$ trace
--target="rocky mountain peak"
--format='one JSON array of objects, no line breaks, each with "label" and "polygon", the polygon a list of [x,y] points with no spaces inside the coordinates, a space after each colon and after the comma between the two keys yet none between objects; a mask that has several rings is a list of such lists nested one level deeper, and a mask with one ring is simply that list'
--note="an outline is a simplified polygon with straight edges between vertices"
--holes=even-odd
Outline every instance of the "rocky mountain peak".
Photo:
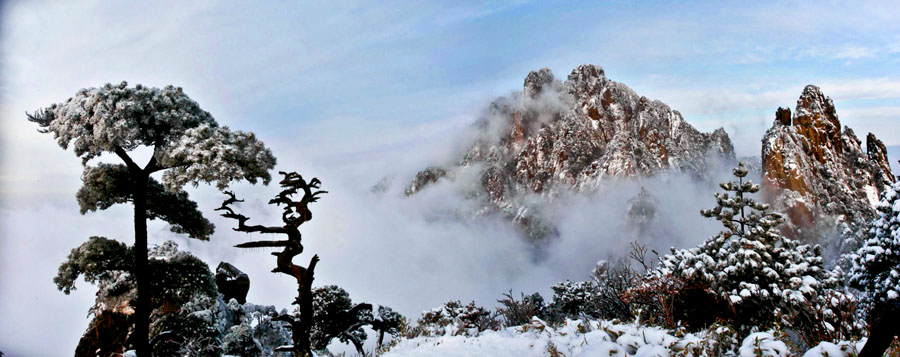
[{"label": "rocky mountain peak", "polygon": [[792,116],[790,109],[778,108],[773,126],[766,133],[762,141],[762,166],[765,197],[776,210],[787,214],[786,234],[794,238],[824,245],[842,245],[841,240],[821,241],[829,237],[853,235],[857,238],[861,238],[868,223],[874,214],[873,206],[877,201],[878,194],[894,179],[890,172],[886,151],[883,144],[872,134],[867,135],[866,152],[852,129],[845,127],[841,131],[841,125],[832,99],[824,95],[819,87],[810,85],[803,89]]},{"label": "rocky mountain peak", "polygon": [[[577,101],[582,102],[589,101],[590,98],[602,95],[605,89],[609,88],[610,82],[606,77],[603,68],[595,65],[586,64],[576,67],[569,75],[566,82],[566,87],[570,95]],[[612,92],[608,93],[605,98],[601,97],[601,106],[612,104]],[[598,113],[595,113],[590,116],[597,121]]]},{"label": "rocky mountain peak", "polygon": [[580,83],[588,83],[606,80],[605,72],[602,66],[590,64],[582,64],[573,69],[567,78],[567,82],[575,84]]},{"label": "rocky mountain peak", "polygon": [[869,160],[875,164],[879,168],[880,179],[884,182],[895,182],[896,178],[893,176],[887,154],[887,149],[883,142],[875,137],[874,133],[868,133],[866,140],[866,149]]},{"label": "rocky mountain peak", "polygon": [[832,99],[824,95],[819,87],[812,85],[807,85],[798,100],[793,120],[793,124],[799,133],[808,139],[818,161],[822,163],[826,156],[825,150],[830,150],[840,155],[843,150],[841,135],[841,127]]},{"label": "rocky mountain peak", "polygon": [[530,98],[536,98],[543,90],[545,86],[551,85],[555,84],[556,81],[552,72],[550,69],[545,67],[539,70],[532,71],[525,77],[523,93]]},{"label": "rocky mountain peak", "polygon": [[546,68],[530,72],[525,79],[523,91],[494,101],[478,122],[481,132],[455,167],[433,167],[420,173],[407,189],[407,194],[413,194],[424,186],[445,177],[452,180],[457,170],[467,167],[479,167],[484,196],[497,210],[530,224],[538,221],[523,215],[521,197],[531,194],[550,195],[558,188],[589,192],[600,186],[601,181],[611,177],[651,176],[667,170],[688,172],[700,177],[707,175],[709,158],[734,161],[734,150],[727,133],[721,128],[711,133],[702,133],[684,120],[681,114],[660,101],[654,101],[638,95],[626,85],[608,79],[600,66],[586,64],[575,68],[564,83],[557,81],[550,70]]}]

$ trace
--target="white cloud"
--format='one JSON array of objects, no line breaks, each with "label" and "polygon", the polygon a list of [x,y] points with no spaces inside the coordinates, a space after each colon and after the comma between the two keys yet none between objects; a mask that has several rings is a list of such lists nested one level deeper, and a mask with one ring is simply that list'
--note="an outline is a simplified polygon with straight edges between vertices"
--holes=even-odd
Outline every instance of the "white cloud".
[{"label": "white cloud", "polygon": [[877,50],[872,48],[861,46],[845,46],[839,49],[833,56],[834,58],[839,59],[857,59],[870,58],[874,57],[878,54]]}]

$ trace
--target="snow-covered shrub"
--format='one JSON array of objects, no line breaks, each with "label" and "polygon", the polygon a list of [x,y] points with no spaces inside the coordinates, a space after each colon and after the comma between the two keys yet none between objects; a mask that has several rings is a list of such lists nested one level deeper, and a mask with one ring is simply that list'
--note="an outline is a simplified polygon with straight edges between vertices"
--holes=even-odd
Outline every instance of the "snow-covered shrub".
[{"label": "snow-covered shrub", "polygon": [[497,315],[501,318],[504,325],[508,327],[526,324],[531,321],[531,318],[536,316],[540,317],[544,315],[545,306],[543,298],[538,292],[527,296],[521,293],[521,300],[516,300],[511,291],[507,293],[504,293],[502,298],[497,301],[503,306],[497,307]]},{"label": "snow-covered shrub", "polygon": [[408,323],[405,317],[398,313],[393,311],[390,307],[384,306],[379,306],[376,313],[368,322],[377,333],[376,350],[382,350],[384,339],[384,335],[388,334],[395,338],[402,335],[408,326]]},{"label": "snow-covered shrub", "polygon": [[[755,200],[748,195],[759,191],[759,186],[744,180],[748,170],[741,164],[732,171],[738,180],[720,184],[726,193],[716,193],[717,207],[701,211],[702,215],[719,220],[726,229],[694,249],[672,249],[672,254],[662,257],[657,268],[650,271],[640,289],[662,289],[662,293],[670,296],[674,317],[704,313],[715,319],[724,320],[742,329],[752,326],[769,328],[780,322],[802,334],[812,331],[821,332],[806,324],[813,316],[824,319],[823,327],[849,333],[856,329],[852,322],[840,320],[836,311],[851,306],[842,302],[854,299],[840,290],[841,275],[839,270],[831,271],[824,268],[820,247],[804,245],[780,235],[776,227],[783,221],[779,215],[768,212],[768,205]],[[817,343],[816,336],[803,336],[810,343]],[[682,311],[687,307],[700,307],[698,311]]]},{"label": "snow-covered shrub", "polygon": [[347,292],[343,289],[335,285],[320,287],[312,290],[312,297],[313,317],[314,321],[311,332],[311,349],[321,351],[326,349],[332,339],[336,338],[345,343],[351,342],[361,351],[362,341],[366,340],[368,334],[361,328],[372,320],[372,306],[368,304],[360,304],[354,305]]},{"label": "snow-covered shrub", "polygon": [[418,321],[416,328],[411,331],[411,335],[415,336],[420,335],[430,336],[445,335],[457,335],[461,334],[474,335],[486,330],[495,330],[499,328],[499,322],[488,309],[475,305],[474,300],[465,306],[458,300],[446,302],[443,306],[427,311],[423,315]]},{"label": "snow-covered shrub", "polygon": [[599,290],[595,284],[590,281],[578,282],[566,281],[558,283],[551,287],[554,294],[552,302],[549,305],[546,316],[548,320],[554,323],[563,321],[566,318],[581,318],[582,316],[597,317],[597,312],[600,308],[599,294]]},{"label": "snow-covered shrub", "polygon": [[150,273],[150,288],[153,293],[151,300],[154,305],[171,304],[179,306],[191,300],[195,295],[216,296],[217,292],[214,275],[207,264],[191,254],[184,252],[177,251],[177,246],[174,242],[168,241],[161,246],[172,245],[175,251],[167,254],[160,252],[151,252],[149,261]]},{"label": "snow-covered shrub", "polygon": [[781,319],[788,329],[797,333],[806,346],[813,346],[823,341],[838,341],[856,339],[862,336],[864,325],[857,315],[858,300],[855,296],[840,289],[825,289],[821,291],[805,292],[807,304],[792,304],[785,307],[782,314]]},{"label": "snow-covered shrub", "polygon": [[626,292],[633,287],[639,275],[624,262],[620,262],[611,267],[610,262],[605,260],[597,263],[593,273],[593,278],[597,288],[597,294],[596,298],[598,310],[593,312],[593,316],[603,319],[611,319],[628,320],[634,317],[631,307],[626,298]]},{"label": "snow-covered shrub", "polygon": [[866,312],[879,304],[891,302],[900,302],[900,181],[892,185],[890,189],[883,192],[881,199],[877,206],[878,217],[873,221],[868,237],[863,246],[852,256],[853,266],[850,272],[850,285],[864,292],[861,303]]},{"label": "snow-covered shrub", "polygon": [[734,312],[730,304],[710,289],[708,283],[698,279],[689,279],[671,274],[649,275],[641,279],[640,284],[633,287],[626,292],[624,299],[635,306],[638,319],[644,323],[672,328],[682,326],[692,330],[698,330],[722,320],[734,320]]},{"label": "snow-covered shrub", "polygon": [[553,299],[545,310],[544,318],[553,323],[563,322],[565,318],[623,319],[628,319],[632,317],[629,304],[626,300],[625,292],[631,287],[632,272],[624,264],[610,270],[606,262],[600,262],[594,272],[594,281],[575,282],[569,281],[560,282],[551,287],[554,294]]},{"label": "snow-covered shrub", "polygon": [[577,320],[567,319],[556,326],[552,326],[535,317],[530,323],[494,331],[486,331],[476,336],[442,336],[438,338],[422,336],[401,341],[386,355],[409,356],[546,356],[556,354],[569,357],[578,356],[785,356],[796,355],[798,351],[791,351],[785,335],[777,330],[760,331],[741,338],[737,331],[728,326],[718,325],[696,332],[686,332],[682,329],[672,330],[630,322],[598,320]]},{"label": "snow-covered shrub", "polygon": [[262,355],[262,348],[257,340],[253,336],[253,328],[247,323],[243,323],[231,327],[223,339],[223,352],[226,354],[240,356],[258,356]]},{"label": "snow-covered shrub", "polygon": [[244,355],[236,351],[250,351],[251,355],[268,356],[274,356],[273,350],[277,347],[284,345],[291,341],[290,329],[282,322],[275,319],[281,314],[288,313],[284,309],[280,312],[273,306],[258,305],[250,303],[240,304],[233,298],[226,303],[223,299],[223,295],[218,294],[217,298],[210,300],[201,298],[193,300],[182,306],[182,314],[188,314],[211,323],[214,327],[221,343],[221,349],[227,354]]},{"label": "snow-covered shrub", "polygon": [[178,355],[193,356],[216,355],[220,348],[220,341],[218,332],[213,324],[199,316],[170,313],[159,316],[151,316],[150,334],[152,338],[150,344],[154,356],[173,356]]}]

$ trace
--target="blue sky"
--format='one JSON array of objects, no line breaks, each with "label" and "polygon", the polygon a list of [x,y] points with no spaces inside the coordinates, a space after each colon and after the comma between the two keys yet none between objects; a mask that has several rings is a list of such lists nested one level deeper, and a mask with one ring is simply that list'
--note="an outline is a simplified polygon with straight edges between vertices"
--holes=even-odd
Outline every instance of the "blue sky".
[{"label": "blue sky", "polygon": [[[330,184],[338,202],[354,200],[384,175],[404,176],[452,153],[460,133],[491,99],[520,89],[528,71],[548,66],[562,80],[579,63],[603,65],[608,77],[632,87],[637,93],[667,103],[702,131],[723,127],[730,133],[739,155],[759,155],[761,135],[771,126],[777,106],[793,107],[804,85],[817,84],[835,101],[842,123],[853,128],[862,139],[870,130],[889,145],[900,146],[900,13],[895,3],[870,1],[732,2],[619,1],[409,2],[323,2],[301,1],[138,2],[116,1],[0,1],[0,275],[0,317],[23,313],[18,304],[42,304],[42,313],[13,335],[10,326],[0,326],[0,348],[19,341],[19,351],[40,354],[69,351],[86,324],[83,312],[93,299],[91,288],[69,297],[55,291],[50,281],[64,255],[89,234],[118,234],[127,242],[129,227],[117,227],[118,219],[128,220],[127,209],[79,217],[72,197],[80,184],[80,161],[26,121],[24,113],[67,99],[79,89],[125,80],[152,86],[178,85],[226,126],[256,132],[278,156],[281,169],[311,172]],[[351,294],[383,299],[382,291],[351,279],[350,272],[324,273],[323,282],[330,277],[348,283]],[[66,341],[55,347],[34,343],[42,327],[56,325]],[[202,187],[192,191],[203,209],[217,205],[215,191]],[[221,252],[193,244],[192,250],[213,260]],[[275,276],[270,283],[262,270],[254,284],[282,284]],[[280,300],[250,293],[257,301],[279,304]],[[31,288],[40,298],[34,302],[19,293]],[[893,150],[891,160],[895,165],[900,152]]]},{"label": "blue sky", "polygon": [[[178,84],[221,121],[271,137],[332,141],[331,134],[311,133],[309,129],[391,134],[408,128],[473,115],[487,100],[519,88],[529,70],[548,66],[562,79],[579,63],[601,64],[610,78],[625,83],[643,95],[666,102],[704,131],[724,126],[734,138],[740,155],[758,154],[758,139],[771,122],[776,106],[793,106],[804,84],[816,84],[836,100],[843,122],[863,134],[873,130],[889,144],[900,144],[900,94],[900,16],[892,4],[875,2],[713,3],[708,2],[564,1],[436,4],[432,2],[322,5],[310,2],[288,1],[261,5],[251,2],[142,4],[97,2],[9,2],[4,6],[3,76],[4,122],[19,121],[22,112],[65,99],[79,88],[124,80],[152,85]],[[363,145],[369,147],[387,144],[384,140]]]}]

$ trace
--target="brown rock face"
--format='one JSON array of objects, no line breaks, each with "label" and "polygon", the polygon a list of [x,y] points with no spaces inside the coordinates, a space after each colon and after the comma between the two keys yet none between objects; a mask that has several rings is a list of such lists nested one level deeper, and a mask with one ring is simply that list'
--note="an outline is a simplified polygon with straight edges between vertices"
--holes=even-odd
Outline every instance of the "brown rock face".
[{"label": "brown rock face", "polygon": [[782,125],[787,125],[787,126],[791,125],[791,112],[789,108],[785,108],[779,107],[776,112],[776,122],[780,123]]},{"label": "brown rock face", "polygon": [[804,90],[798,102],[793,120],[793,124],[799,134],[806,138],[809,148],[819,163],[824,163],[826,150],[831,151],[839,156],[843,150],[840,124],[832,100],[824,95],[818,87],[809,85]]},{"label": "brown rock face", "polygon": [[893,179],[890,173],[885,146],[870,133],[867,139],[867,153],[862,150],[861,143],[850,128],[842,129],[832,100],[824,95],[818,87],[810,85],[805,88],[798,101],[792,118],[789,109],[779,108],[772,128],[768,130],[762,141],[762,167],[765,199],[777,210],[786,214],[785,234],[793,238],[833,248],[832,253],[851,248],[840,243],[841,239],[831,240],[834,236],[861,239],[873,215],[878,195]]}]

